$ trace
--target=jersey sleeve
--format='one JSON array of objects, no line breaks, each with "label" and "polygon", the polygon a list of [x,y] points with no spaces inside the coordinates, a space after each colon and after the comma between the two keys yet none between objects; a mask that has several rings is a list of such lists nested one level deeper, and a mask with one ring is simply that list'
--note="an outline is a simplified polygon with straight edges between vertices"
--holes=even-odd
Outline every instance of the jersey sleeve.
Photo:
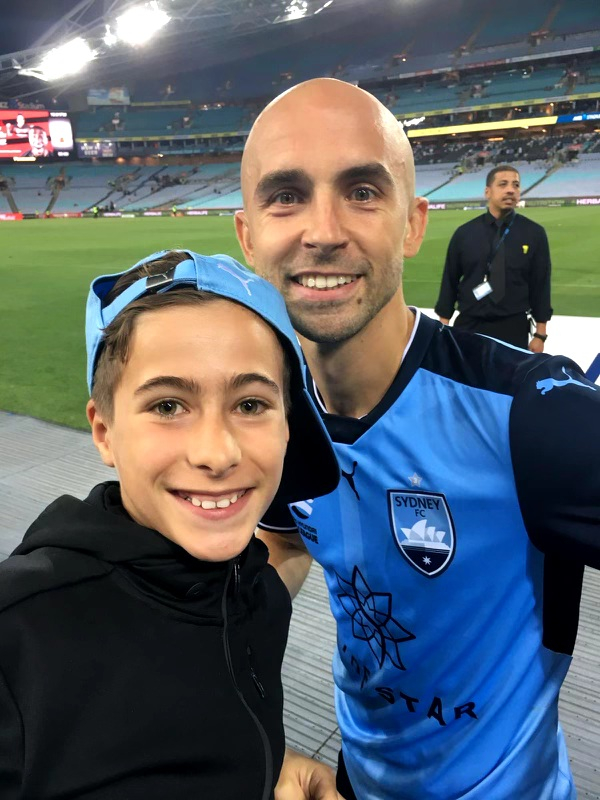
[{"label": "jersey sleeve", "polygon": [[578,366],[565,357],[542,357],[527,360],[522,381],[513,399],[509,424],[510,447],[516,485],[521,511],[530,540],[542,552],[600,568],[600,388],[585,378]]},{"label": "jersey sleeve", "polygon": [[276,498],[260,521],[258,527],[262,529],[273,533],[290,534],[297,532],[297,526],[287,504],[280,502]]}]

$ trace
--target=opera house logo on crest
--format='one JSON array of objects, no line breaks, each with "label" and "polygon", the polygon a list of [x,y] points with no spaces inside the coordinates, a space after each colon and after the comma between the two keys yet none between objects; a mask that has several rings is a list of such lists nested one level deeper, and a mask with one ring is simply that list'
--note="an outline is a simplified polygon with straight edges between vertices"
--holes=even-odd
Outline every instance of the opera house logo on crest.
[{"label": "opera house logo on crest", "polygon": [[452,518],[445,496],[439,493],[401,490],[388,490],[388,506],[391,527],[399,550],[412,567],[428,577],[435,577],[441,574],[450,564],[454,555],[456,539]]}]

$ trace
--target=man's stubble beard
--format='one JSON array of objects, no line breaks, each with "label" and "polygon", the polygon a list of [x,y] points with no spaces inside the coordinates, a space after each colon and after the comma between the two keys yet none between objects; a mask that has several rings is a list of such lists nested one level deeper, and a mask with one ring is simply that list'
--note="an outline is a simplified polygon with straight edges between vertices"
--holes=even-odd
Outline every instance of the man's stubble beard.
[{"label": "man's stubble beard", "polygon": [[[397,281],[391,283],[384,294],[379,297],[375,286],[373,291],[349,302],[340,308],[339,301],[323,299],[317,308],[309,302],[294,304],[284,295],[289,316],[297,334],[316,344],[330,345],[341,344],[356,336],[369,325],[393,298],[401,285],[403,270],[403,259],[394,267],[389,268],[398,274]],[[362,279],[373,278],[373,271],[369,263]],[[330,260],[325,263],[332,266],[336,265]]]}]

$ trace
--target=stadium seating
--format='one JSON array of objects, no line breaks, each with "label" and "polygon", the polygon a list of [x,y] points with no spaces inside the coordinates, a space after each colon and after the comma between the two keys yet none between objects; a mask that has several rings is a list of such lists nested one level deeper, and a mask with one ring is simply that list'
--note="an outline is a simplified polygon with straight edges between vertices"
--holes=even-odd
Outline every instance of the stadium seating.
[{"label": "stadium seating", "polygon": [[11,185],[10,189],[14,202],[21,213],[44,213],[52,199],[52,188],[49,181],[58,175],[62,169],[62,164],[9,164],[1,166],[0,171],[4,177],[9,179]]},{"label": "stadium seating", "polygon": [[[451,182],[429,193],[428,198],[431,202],[480,201],[484,205],[485,180],[491,166],[487,165],[479,170],[456,176]],[[529,188],[545,177],[546,171],[545,165],[537,163],[532,164],[513,162],[518,169],[520,174],[522,191],[524,195]]]},{"label": "stadium seating", "polygon": [[427,196],[443,184],[447,182],[454,176],[449,164],[444,167],[436,165],[426,165],[417,167],[416,174],[416,194],[422,196]]},{"label": "stadium seating", "polygon": [[[239,163],[213,163],[199,166],[190,171],[188,167],[166,167],[156,171],[154,175],[142,181],[134,191],[112,197],[117,207],[124,211],[163,208],[170,208],[174,203],[179,208],[191,208],[202,207],[201,198],[209,198],[217,196],[215,190],[221,189],[225,195],[233,188],[239,188]],[[160,178],[169,175],[175,177],[187,169],[189,173],[185,183],[165,186],[161,188]]]},{"label": "stadium seating", "polygon": [[554,172],[530,192],[526,197],[537,198],[550,198],[600,196],[600,154],[591,154],[589,155],[582,155],[577,163],[568,164]]}]

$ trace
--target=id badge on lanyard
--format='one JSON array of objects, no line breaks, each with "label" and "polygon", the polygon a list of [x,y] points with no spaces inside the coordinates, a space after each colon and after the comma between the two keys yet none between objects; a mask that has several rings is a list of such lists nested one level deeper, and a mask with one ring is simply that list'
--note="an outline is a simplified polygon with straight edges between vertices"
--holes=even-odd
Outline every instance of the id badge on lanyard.
[{"label": "id badge on lanyard", "polygon": [[483,281],[473,288],[472,292],[476,300],[479,301],[493,292],[493,288],[489,281],[489,276],[492,263],[494,259],[510,230],[514,221],[514,214],[510,223],[504,231],[500,240],[491,254],[487,264],[487,271]]},{"label": "id badge on lanyard", "polygon": [[474,296],[477,301],[479,301],[491,293],[493,289],[488,280],[487,274],[483,282],[474,287],[472,291]]}]

